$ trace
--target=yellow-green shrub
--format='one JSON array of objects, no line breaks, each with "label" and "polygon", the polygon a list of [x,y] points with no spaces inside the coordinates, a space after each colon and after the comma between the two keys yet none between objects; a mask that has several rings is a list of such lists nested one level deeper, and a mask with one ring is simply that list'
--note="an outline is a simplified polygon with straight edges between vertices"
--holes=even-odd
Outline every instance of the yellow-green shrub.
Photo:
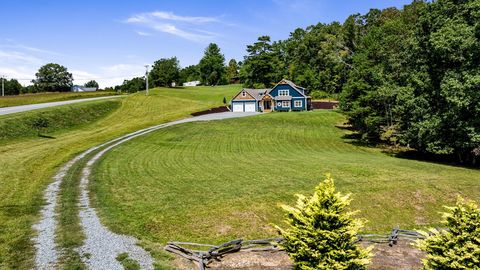
[{"label": "yellow-green shrub", "polygon": [[285,240],[281,245],[294,261],[295,268],[304,270],[323,269],[363,269],[370,261],[370,249],[363,249],[354,243],[359,230],[363,227],[363,222],[352,217],[356,212],[348,212],[346,208],[350,203],[349,195],[343,196],[339,193],[336,193],[333,179],[328,174],[326,179],[316,187],[314,194],[309,197],[298,195],[296,207],[282,206],[287,213],[286,218],[287,229],[276,227]]},{"label": "yellow-green shrub", "polygon": [[480,269],[480,210],[475,202],[458,199],[455,207],[446,207],[449,211],[443,214],[443,222],[449,230],[438,230],[434,229],[430,230],[430,234],[426,232],[423,232],[427,238],[417,242],[420,249],[427,253],[426,257],[423,261],[423,269],[427,270],[440,269]]}]

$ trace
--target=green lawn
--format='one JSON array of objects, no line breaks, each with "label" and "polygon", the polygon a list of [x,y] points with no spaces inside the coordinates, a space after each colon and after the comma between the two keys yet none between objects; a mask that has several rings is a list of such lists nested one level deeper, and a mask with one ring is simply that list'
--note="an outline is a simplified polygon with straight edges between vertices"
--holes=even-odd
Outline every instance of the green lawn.
[{"label": "green lawn", "polygon": [[65,92],[51,92],[45,93],[25,94],[14,96],[10,96],[0,97],[0,107],[6,107],[23,105],[40,103],[60,101],[87,98],[116,95],[114,92],[97,91],[99,92],[85,92],[81,93]]},{"label": "green lawn", "polygon": [[11,140],[0,144],[0,269],[10,269],[14,268],[31,269],[33,265],[34,248],[30,240],[33,234],[31,227],[39,217],[39,211],[43,202],[43,190],[52,180],[51,178],[59,167],[79,152],[118,136],[149,126],[181,118],[188,117],[190,113],[221,105],[224,96],[228,98],[241,89],[241,85],[231,85],[216,87],[200,87],[185,89],[160,89],[152,90],[150,96],[145,96],[144,92],[131,95],[121,99],[121,104],[118,109],[90,123],[85,123],[74,128],[61,129],[49,134],[55,139],[35,137]]},{"label": "green lawn", "polygon": [[348,132],[334,126],[345,121],[341,113],[329,111],[316,111],[297,113],[274,113],[251,117],[213,122],[190,123],[164,129],[128,142],[109,152],[96,167],[92,189],[103,220],[115,231],[133,235],[147,243],[164,243],[170,240],[216,243],[241,237],[250,238],[278,236],[270,224],[280,224],[283,214],[278,204],[285,203],[291,204],[295,202],[294,193],[311,193],[313,189],[323,178],[325,173],[331,173],[335,179],[339,192],[353,192],[353,208],[361,210],[360,216],[369,220],[366,230],[373,232],[386,232],[397,226],[410,229],[439,224],[442,205],[454,203],[457,194],[474,199],[480,198],[478,183],[480,171],[472,169],[398,158],[382,153],[380,149],[357,146],[344,137]]},{"label": "green lawn", "polygon": [[[84,102],[29,111],[6,115],[0,115],[0,144],[10,143],[16,140],[22,140],[29,137],[38,137],[38,133],[44,136],[49,136],[48,134],[59,132],[63,132],[69,129],[74,129],[82,125],[89,124],[96,120],[105,116],[118,108],[122,101],[118,99],[107,99],[105,100],[100,100]],[[41,120],[46,121],[47,125],[43,128],[39,128],[34,124]]]}]

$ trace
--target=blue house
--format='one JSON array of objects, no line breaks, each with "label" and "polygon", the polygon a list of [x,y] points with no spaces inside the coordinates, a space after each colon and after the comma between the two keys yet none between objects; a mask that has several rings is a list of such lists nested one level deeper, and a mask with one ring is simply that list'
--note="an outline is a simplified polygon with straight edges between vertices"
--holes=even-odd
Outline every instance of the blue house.
[{"label": "blue house", "polygon": [[302,87],[296,85],[291,81],[283,79],[271,89],[242,89],[231,101],[231,110],[234,112],[259,112],[282,111],[304,111],[310,109],[311,98],[305,94],[306,90]]}]

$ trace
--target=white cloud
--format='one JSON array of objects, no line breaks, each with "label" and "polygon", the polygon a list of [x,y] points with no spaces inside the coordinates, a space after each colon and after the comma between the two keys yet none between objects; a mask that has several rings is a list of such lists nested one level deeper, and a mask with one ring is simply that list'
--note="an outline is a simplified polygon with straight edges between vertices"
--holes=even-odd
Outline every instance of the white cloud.
[{"label": "white cloud", "polygon": [[9,63],[16,63],[20,62],[32,64],[38,64],[42,63],[42,60],[37,57],[22,52],[14,51],[0,50],[0,62],[2,62],[2,64]]},{"label": "white cloud", "polygon": [[[7,40],[8,44],[0,44],[0,74],[9,79],[17,79],[23,85],[30,85],[32,80],[35,79],[35,74],[42,65],[53,62],[59,63],[60,59],[64,64],[67,59],[54,52],[47,50],[19,44],[15,44],[13,40]],[[74,84],[82,85],[91,80],[96,80],[102,88],[121,84],[124,80],[139,76],[144,76],[145,70],[144,63],[121,63],[109,66],[101,67],[84,67],[76,65],[68,65],[67,61],[67,67],[70,73],[72,73],[74,80]],[[136,56],[131,56],[129,61],[135,61]]]},{"label": "white cloud", "polygon": [[137,14],[127,19],[127,22],[134,23],[143,22],[143,21],[155,18],[157,19],[164,20],[177,21],[190,23],[195,24],[201,24],[215,22],[219,22],[218,18],[212,17],[202,17],[182,16],[176,15],[172,12],[156,11],[154,12]]},{"label": "white cloud", "polygon": [[64,56],[66,55],[53,51],[39,48],[18,43],[15,40],[11,39],[5,39],[6,43],[4,44],[0,44],[0,48],[6,48],[16,50],[21,50],[28,51],[34,53],[46,54],[58,56]]},{"label": "white cloud", "polygon": [[[139,25],[160,32],[171,34],[191,41],[200,42],[205,42],[212,39],[217,34],[204,30],[190,29],[193,25],[197,26],[210,23],[220,23],[220,21],[215,17],[182,16],[177,15],[171,12],[155,11],[155,12],[135,14],[130,17],[125,21],[126,23]],[[137,34],[141,35],[150,33],[141,32],[137,31]]]},{"label": "white cloud", "polygon": [[35,74],[40,66],[50,62],[55,62],[52,58],[56,58],[63,55],[59,53],[18,43],[12,39],[4,39],[4,43],[0,44],[0,61],[1,65],[0,70],[0,74],[12,79],[17,79],[21,84],[26,85],[31,84],[31,80],[35,79]]},{"label": "white cloud", "polygon": [[150,33],[145,32],[141,31],[136,31],[137,34],[141,36],[152,36],[152,34]]}]

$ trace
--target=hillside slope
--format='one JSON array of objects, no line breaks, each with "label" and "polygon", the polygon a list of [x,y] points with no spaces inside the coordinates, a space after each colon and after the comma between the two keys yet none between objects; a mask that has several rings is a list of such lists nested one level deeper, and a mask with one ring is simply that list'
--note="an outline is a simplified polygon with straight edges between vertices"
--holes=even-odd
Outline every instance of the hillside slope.
[{"label": "hillside slope", "polygon": [[190,113],[221,105],[224,96],[230,97],[241,88],[238,84],[218,87],[200,87],[185,89],[153,89],[150,96],[145,96],[144,92],[131,95],[121,100],[121,106],[112,113],[98,121],[65,131],[61,130],[50,134],[54,139],[34,137],[20,140],[0,146],[0,212],[0,269],[20,268],[25,269],[31,268],[34,251],[31,239],[33,231],[31,227],[38,217],[38,212],[43,202],[43,191],[60,165],[77,153],[107,140],[145,127],[180,118],[188,117]]},{"label": "hillside slope", "polygon": [[333,111],[315,111],[298,113],[272,113],[246,118],[203,123],[191,123],[164,129],[128,142],[109,152],[96,168],[93,186],[97,205],[106,224],[116,231],[132,235],[153,246],[175,240],[192,242],[217,243],[237,238],[250,239],[278,236],[271,223],[281,224],[283,213],[278,204],[293,204],[295,193],[310,194],[315,186],[323,179],[325,173],[332,173],[339,190],[344,193],[353,192],[353,208],[361,210],[360,216],[368,220],[366,231],[384,233],[396,226],[407,229],[439,225],[440,217],[438,213],[444,205],[451,205],[458,194],[472,199],[480,196],[478,188],[479,170],[392,157],[384,153],[380,149],[358,146],[347,136],[349,132],[334,126],[344,121],[344,115]]}]

